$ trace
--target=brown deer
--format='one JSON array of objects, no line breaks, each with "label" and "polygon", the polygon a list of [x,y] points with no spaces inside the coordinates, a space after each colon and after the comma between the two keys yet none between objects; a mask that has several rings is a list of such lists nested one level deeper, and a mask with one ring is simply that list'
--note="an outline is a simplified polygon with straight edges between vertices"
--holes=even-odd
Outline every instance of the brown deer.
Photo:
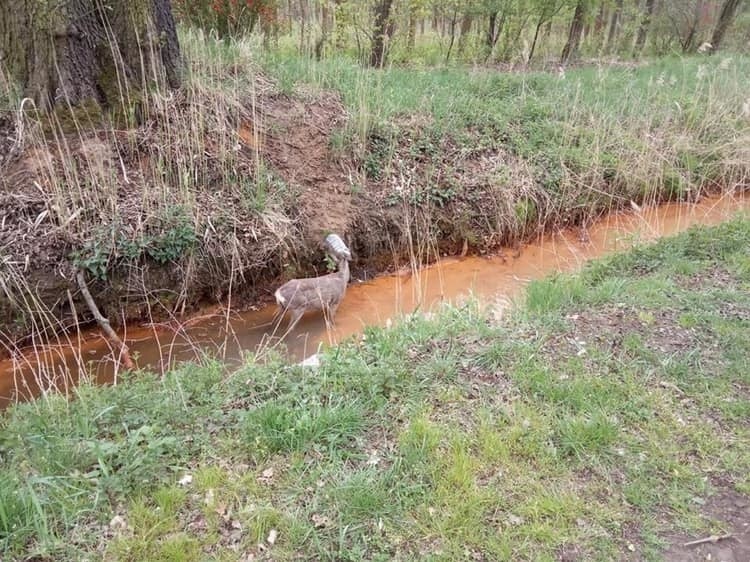
[{"label": "brown deer", "polygon": [[345,294],[350,277],[349,262],[351,255],[348,249],[337,235],[331,235],[325,240],[330,252],[337,261],[338,271],[333,273],[313,278],[293,279],[281,286],[274,295],[279,308],[277,314],[279,323],[288,310],[291,314],[291,319],[286,333],[291,332],[306,311],[322,311],[328,328],[332,325],[338,307]]}]

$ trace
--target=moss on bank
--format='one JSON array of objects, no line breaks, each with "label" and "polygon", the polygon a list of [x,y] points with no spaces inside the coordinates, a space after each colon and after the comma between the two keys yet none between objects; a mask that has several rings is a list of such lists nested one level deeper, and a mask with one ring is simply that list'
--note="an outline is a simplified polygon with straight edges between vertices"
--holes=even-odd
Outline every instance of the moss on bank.
[{"label": "moss on bank", "polygon": [[612,559],[627,553],[656,560],[670,543],[731,530],[735,523],[717,502],[750,494],[750,387],[747,342],[750,337],[750,221],[736,220],[713,228],[695,228],[682,235],[589,265],[577,276],[558,276],[531,284],[523,303],[500,320],[474,304],[445,309],[432,319],[413,315],[390,329],[366,329],[365,337],[330,350],[316,373],[269,357],[227,375],[219,364],[185,365],[162,379],[138,372],[114,387],[80,386],[71,401],[55,395],[11,408],[0,416],[0,543],[5,558],[73,560],[98,556],[114,560],[234,560],[240,551],[262,559],[534,559],[556,559],[573,553],[585,559]]}]

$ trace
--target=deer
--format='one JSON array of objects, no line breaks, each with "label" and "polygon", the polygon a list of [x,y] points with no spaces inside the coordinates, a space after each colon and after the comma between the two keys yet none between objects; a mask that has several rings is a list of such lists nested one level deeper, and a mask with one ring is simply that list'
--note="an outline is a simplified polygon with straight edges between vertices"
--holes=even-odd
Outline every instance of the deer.
[{"label": "deer", "polygon": [[325,243],[328,247],[329,252],[337,263],[337,271],[326,275],[310,278],[292,279],[277,289],[274,295],[279,309],[277,313],[279,323],[288,310],[291,314],[291,318],[286,335],[294,328],[306,311],[323,311],[326,327],[330,329],[334,320],[337,310],[345,294],[350,277],[349,262],[351,258],[350,251],[337,235],[333,234],[326,238]]}]

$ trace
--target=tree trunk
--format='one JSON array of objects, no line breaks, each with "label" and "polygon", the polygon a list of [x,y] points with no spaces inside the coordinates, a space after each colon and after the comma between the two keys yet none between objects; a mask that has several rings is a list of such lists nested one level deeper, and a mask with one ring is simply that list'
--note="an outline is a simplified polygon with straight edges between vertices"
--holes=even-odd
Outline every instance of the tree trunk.
[{"label": "tree trunk", "polygon": [[655,4],[655,0],[646,0],[645,11],[639,27],[633,55],[634,57],[638,57],[643,50],[650,26],[653,14]]},{"label": "tree trunk", "polygon": [[690,23],[690,27],[687,34],[682,43],[682,50],[686,53],[692,50],[694,45],[696,34],[697,34],[703,9],[703,4],[700,0],[696,2],[692,20]]},{"label": "tree trunk", "polygon": [[536,26],[535,32],[531,46],[527,61],[527,64],[530,64],[534,54],[539,34],[544,22],[541,17]]},{"label": "tree trunk", "polygon": [[504,11],[498,22],[497,17],[498,13],[494,12],[490,17],[490,23],[487,31],[486,44],[487,46],[486,51],[485,62],[487,62],[493,54],[496,46],[503,31],[507,16],[507,12]]},{"label": "tree trunk", "polygon": [[299,0],[300,16],[300,33],[299,54],[304,55],[307,49],[307,32],[306,34],[308,17],[307,12],[307,0]]},{"label": "tree trunk", "polygon": [[0,60],[22,89],[24,96],[31,98],[39,109],[46,110],[63,101],[76,105],[93,102],[106,109],[116,107],[155,79],[173,89],[179,87],[181,71],[180,49],[169,0],[137,0],[126,2],[114,2],[106,6],[99,0],[65,0],[54,4],[30,0],[0,3]]},{"label": "tree trunk", "polygon": [[711,38],[711,52],[718,50],[726,32],[734,18],[738,7],[741,3],[742,0],[725,0],[723,5],[716,25]]},{"label": "tree trunk", "polygon": [[448,62],[450,58],[455,41],[456,27],[458,15],[458,11],[456,7],[453,12],[453,15],[450,21],[450,27],[449,25],[450,33],[450,39],[449,44],[446,55],[445,61]]},{"label": "tree trunk", "polygon": [[344,0],[334,0],[334,19],[335,49],[340,52],[343,51],[346,45],[347,30],[345,14]]},{"label": "tree trunk", "polygon": [[489,51],[495,46],[497,40],[497,36],[496,32],[498,11],[492,11],[489,16],[489,23],[487,31],[486,40],[486,45]]},{"label": "tree trunk", "polygon": [[416,38],[416,34],[418,14],[418,5],[412,1],[409,5],[408,25],[407,38],[407,44],[412,50],[415,46]]},{"label": "tree trunk", "polygon": [[594,34],[599,34],[604,28],[606,20],[606,6],[603,2],[600,6],[599,10],[595,19],[594,26]]},{"label": "tree trunk", "polygon": [[321,34],[316,42],[314,49],[314,52],[316,60],[321,60],[324,48],[328,38],[330,25],[329,24],[329,19],[330,13],[328,0],[322,0],[321,7],[321,14],[320,18],[321,22]]},{"label": "tree trunk", "polygon": [[610,53],[616,40],[619,24],[620,17],[623,9],[623,0],[617,0],[616,5],[611,17],[608,35],[606,45],[606,51]]},{"label": "tree trunk", "polygon": [[566,64],[571,57],[577,53],[580,43],[585,17],[585,7],[584,0],[578,0],[569,31],[568,39],[563,49],[561,57],[561,64]]},{"label": "tree trunk", "polygon": [[371,51],[370,62],[371,66],[380,68],[385,64],[387,47],[387,36],[390,28],[389,23],[392,0],[380,0],[375,11],[374,34]]},{"label": "tree trunk", "polygon": [[467,43],[470,39],[470,33],[473,19],[471,14],[466,13],[462,18],[460,28],[460,32],[458,50],[459,56],[464,52]]}]

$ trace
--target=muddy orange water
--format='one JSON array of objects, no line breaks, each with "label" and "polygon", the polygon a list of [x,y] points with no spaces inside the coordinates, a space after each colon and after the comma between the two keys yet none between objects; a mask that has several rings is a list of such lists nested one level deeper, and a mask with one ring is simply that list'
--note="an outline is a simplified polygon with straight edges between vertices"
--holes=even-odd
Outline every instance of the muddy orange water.
[{"label": "muddy orange water", "polygon": [[[352,282],[338,311],[336,330],[327,332],[321,315],[308,314],[284,341],[291,358],[301,359],[317,351],[320,344],[331,344],[359,332],[367,325],[380,325],[418,308],[425,312],[441,301],[453,301],[468,293],[499,306],[507,305],[529,281],[552,273],[576,270],[589,259],[626,249],[640,242],[679,232],[694,224],[717,224],[741,212],[750,211],[750,195],[727,195],[705,198],[696,204],[670,204],[608,215],[586,229],[572,229],[544,235],[517,251],[505,251],[490,257],[447,258],[423,269],[408,269],[403,273],[380,277],[364,283]],[[139,367],[162,373],[178,362],[209,356],[219,358],[230,365],[239,363],[245,354],[267,349],[279,340],[271,325],[274,307],[239,313],[217,309],[178,323],[126,329],[123,334]],[[91,377],[98,382],[117,381],[118,369],[107,341],[94,331],[54,344],[39,346],[0,363],[0,406],[51,390],[68,391],[81,377]]]}]

